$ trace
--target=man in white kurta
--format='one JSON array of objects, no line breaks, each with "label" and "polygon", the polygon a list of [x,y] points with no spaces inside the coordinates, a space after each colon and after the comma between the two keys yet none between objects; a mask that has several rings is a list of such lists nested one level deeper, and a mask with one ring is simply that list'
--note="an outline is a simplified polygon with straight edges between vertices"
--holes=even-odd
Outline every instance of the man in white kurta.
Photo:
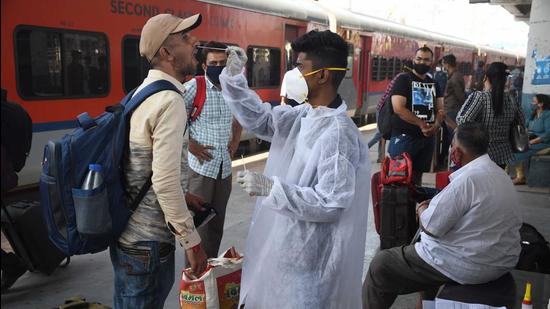
[{"label": "man in white kurta", "polygon": [[417,206],[420,226],[422,230],[420,242],[413,245],[398,247],[380,251],[372,260],[364,283],[364,309],[383,309],[390,308],[397,296],[423,290],[425,300],[434,297],[439,287],[447,282],[456,282],[462,284],[481,284],[497,279],[513,269],[517,263],[521,249],[521,240],[519,230],[522,223],[521,209],[516,191],[508,175],[488,157],[489,135],[480,123],[464,123],[456,128],[451,154],[451,159],[459,169],[450,175],[450,184],[431,200],[425,201]]},{"label": "man in white kurta", "polygon": [[307,85],[309,103],[295,107],[279,106],[274,108],[262,102],[255,92],[249,90],[242,70],[247,58],[241,49],[230,49],[227,66],[220,78],[224,98],[243,128],[272,143],[264,174],[249,172],[239,175],[239,181],[248,193],[258,196],[247,241],[241,287],[240,301],[247,308],[346,308],[355,309],[361,307],[361,286],[369,201],[370,169],[368,150],[359,131],[346,113],[347,107],[336,92],[344,75],[347,62],[347,44],[335,33],[311,31],[292,44],[298,55],[297,66]]}]

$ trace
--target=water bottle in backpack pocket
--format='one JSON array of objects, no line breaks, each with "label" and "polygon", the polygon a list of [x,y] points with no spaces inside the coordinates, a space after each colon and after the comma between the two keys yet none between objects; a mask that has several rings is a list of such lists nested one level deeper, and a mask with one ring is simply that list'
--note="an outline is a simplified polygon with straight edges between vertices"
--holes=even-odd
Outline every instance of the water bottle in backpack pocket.
[{"label": "water bottle in backpack pocket", "polygon": [[109,204],[107,190],[102,177],[102,168],[100,164],[90,164],[89,169],[81,189],[73,188],[72,192],[75,210],[77,231],[82,234],[87,235],[103,235],[111,233],[112,225],[111,216],[109,210]]}]

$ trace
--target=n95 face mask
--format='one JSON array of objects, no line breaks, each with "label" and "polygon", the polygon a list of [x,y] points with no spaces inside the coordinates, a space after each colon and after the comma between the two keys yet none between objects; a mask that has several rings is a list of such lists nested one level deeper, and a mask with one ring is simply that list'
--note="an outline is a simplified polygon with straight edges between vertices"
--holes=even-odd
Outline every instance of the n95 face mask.
[{"label": "n95 face mask", "polygon": [[308,87],[304,77],[297,67],[292,70],[286,72],[284,78],[286,90],[286,97],[295,101],[301,104],[307,100],[308,92]]}]

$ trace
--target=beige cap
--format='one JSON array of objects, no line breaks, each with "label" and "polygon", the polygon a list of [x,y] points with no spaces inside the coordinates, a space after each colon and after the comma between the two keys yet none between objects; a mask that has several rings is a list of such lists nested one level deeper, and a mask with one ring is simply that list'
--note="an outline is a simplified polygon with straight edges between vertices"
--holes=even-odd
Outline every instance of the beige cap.
[{"label": "beige cap", "polygon": [[161,47],[163,43],[170,34],[191,30],[199,26],[201,22],[201,15],[199,14],[194,15],[185,19],[169,14],[159,14],[149,19],[144,26],[141,33],[140,44],[139,46],[140,54],[145,57],[150,61]]}]

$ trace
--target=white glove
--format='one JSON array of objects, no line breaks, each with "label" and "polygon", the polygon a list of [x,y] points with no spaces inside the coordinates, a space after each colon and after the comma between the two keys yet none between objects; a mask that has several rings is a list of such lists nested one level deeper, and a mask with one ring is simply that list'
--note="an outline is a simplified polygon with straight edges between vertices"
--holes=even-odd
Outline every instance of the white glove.
[{"label": "white glove", "polygon": [[251,196],[268,196],[272,188],[273,183],[272,179],[260,173],[253,172],[249,171],[237,171],[237,181],[246,192]]},{"label": "white glove", "polygon": [[242,73],[244,67],[248,59],[244,50],[237,46],[231,46],[227,48],[226,52],[228,56],[226,63],[226,71],[229,76],[234,76]]}]

